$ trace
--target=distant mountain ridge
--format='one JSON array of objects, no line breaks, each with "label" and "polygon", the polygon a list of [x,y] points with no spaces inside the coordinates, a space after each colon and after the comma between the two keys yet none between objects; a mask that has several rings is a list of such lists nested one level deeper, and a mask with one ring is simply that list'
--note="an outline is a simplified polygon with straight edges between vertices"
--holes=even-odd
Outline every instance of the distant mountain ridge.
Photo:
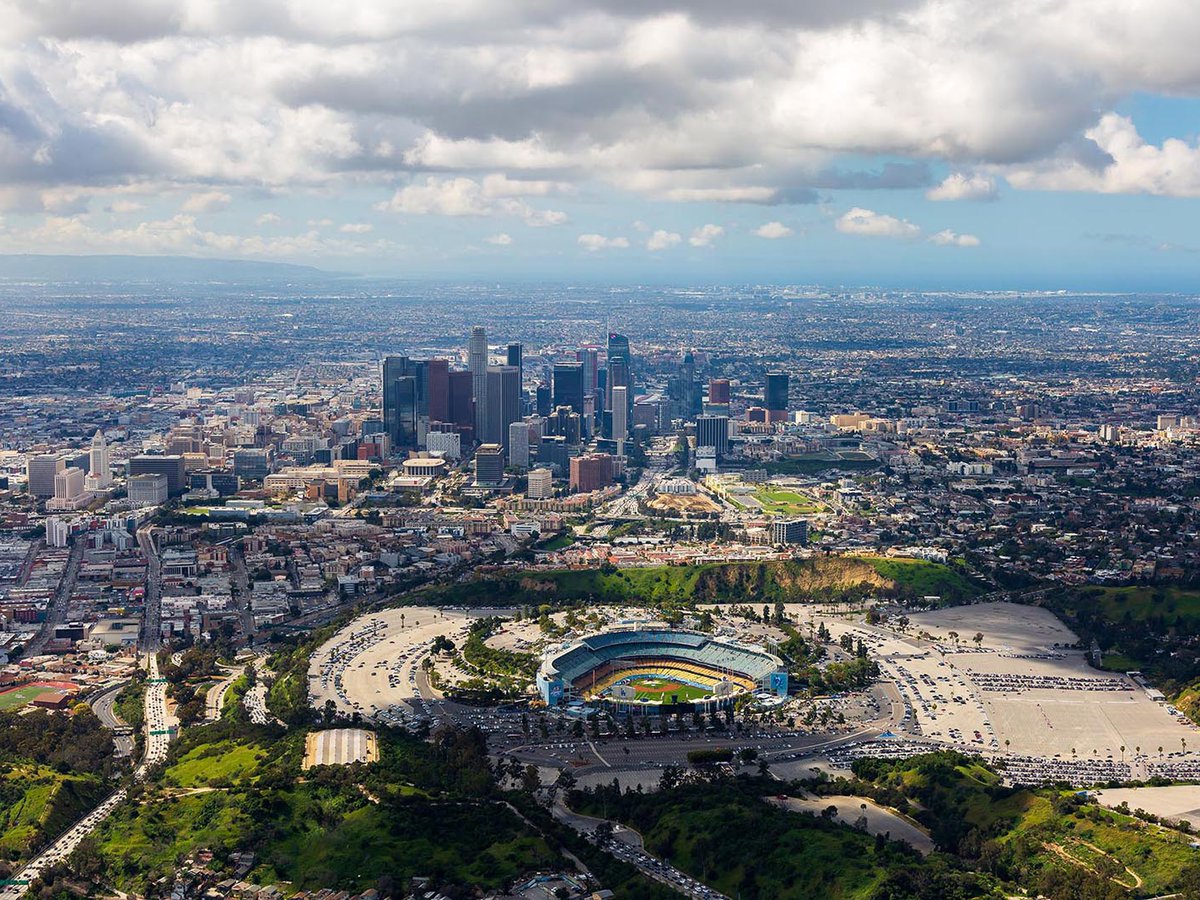
[{"label": "distant mountain ridge", "polygon": [[329,272],[312,266],[262,261],[211,259],[174,256],[0,254],[0,280],[42,280],[55,282],[112,281],[194,282],[201,281],[240,282],[258,282],[272,280],[320,281],[344,277],[344,273]]}]

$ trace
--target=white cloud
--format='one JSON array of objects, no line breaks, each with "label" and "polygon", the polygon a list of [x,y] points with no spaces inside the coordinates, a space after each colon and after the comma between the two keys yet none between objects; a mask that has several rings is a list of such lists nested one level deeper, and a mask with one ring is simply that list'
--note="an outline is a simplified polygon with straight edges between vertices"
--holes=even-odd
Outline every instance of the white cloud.
[{"label": "white cloud", "polygon": [[949,229],[945,229],[934,234],[929,237],[930,242],[943,246],[974,247],[980,246],[981,242],[977,236],[964,233],[957,233]]},{"label": "white cloud", "polygon": [[482,183],[467,177],[444,178],[437,176],[430,176],[399,189],[389,201],[376,205],[378,210],[396,212],[411,215],[439,215],[451,217],[485,217],[501,215],[518,217],[534,227],[566,224],[568,218],[565,212],[540,209],[531,206],[520,196],[531,195],[541,196],[550,191],[550,182],[525,182],[509,179],[501,175],[485,177]]},{"label": "white cloud", "polygon": [[835,227],[838,231],[846,234],[911,239],[919,237],[922,231],[918,226],[908,221],[860,207],[856,207],[849,210],[836,220]]},{"label": "white cloud", "polygon": [[724,228],[715,224],[706,224],[693,230],[689,238],[689,244],[695,247],[704,247],[711,246],[716,240],[724,235]]},{"label": "white cloud", "polygon": [[513,238],[507,233],[501,232],[484,238],[485,242],[497,246],[508,246],[513,244]]},{"label": "white cloud", "polygon": [[581,234],[577,239],[578,245],[589,252],[595,252],[606,249],[626,249],[631,245],[626,237],[608,237],[595,233]]},{"label": "white cloud", "polygon": [[680,244],[682,239],[680,234],[660,229],[658,229],[648,238],[645,245],[647,250],[653,252],[660,251]]},{"label": "white cloud", "polygon": [[85,216],[46,216],[37,227],[0,230],[0,252],[84,252],[113,253],[126,252],[191,255],[223,258],[236,257],[289,260],[308,262],[323,257],[392,254],[401,248],[388,241],[365,242],[323,237],[316,230],[270,238],[212,231],[199,227],[195,215],[178,214],[167,219],[142,221],[135,225],[104,230],[94,227]]},{"label": "white cloud", "polygon": [[106,206],[106,211],[116,214],[128,214],[140,211],[144,209],[144,205],[138,201],[128,200],[115,200]]},{"label": "white cloud", "polygon": [[314,218],[307,221],[308,227],[320,228],[332,226],[334,224],[332,219],[326,217],[324,218]]},{"label": "white cloud", "polygon": [[995,180],[988,175],[956,173],[951,174],[939,184],[926,192],[926,198],[935,201],[982,200],[991,200],[997,197]]},{"label": "white cloud", "polygon": [[349,234],[365,234],[371,232],[375,226],[368,223],[345,223],[338,228],[339,232]]},{"label": "white cloud", "polygon": [[195,193],[188,197],[180,207],[180,211],[184,213],[195,214],[211,213],[225,209],[231,204],[233,199],[230,194],[222,191],[209,191],[200,193]]},{"label": "white cloud", "polygon": [[755,229],[754,234],[759,237],[767,239],[779,239],[791,236],[794,232],[791,228],[778,221],[770,221]]},{"label": "white cloud", "polygon": [[1099,123],[1085,132],[1085,141],[1073,145],[1050,160],[1030,165],[1015,165],[1004,170],[1008,182],[1015,188],[1025,190],[1080,191],[1118,194],[1147,194],[1178,197],[1200,197],[1200,145],[1169,138],[1160,146],[1146,143],[1129,118],[1111,113],[1102,117]]},{"label": "white cloud", "polygon": [[277,214],[268,212],[260,215],[255,221],[257,226],[262,227],[262,226],[279,224],[282,222],[282,218]]},{"label": "white cloud", "polygon": [[967,169],[928,189],[930,200],[991,197],[1000,176],[1019,189],[1200,196],[1200,152],[1193,140],[1146,144],[1127,119],[1096,115],[1134,94],[1200,95],[1200,4],[1183,0],[1017,0],[1002,5],[975,0],[813,0],[807,3],[656,0],[528,0],[507,5],[463,0],[424,4],[366,0],[347,5],[301,0],[109,0],[99,3],[0,0],[3,98],[0,103],[0,203],[26,214],[76,215],[113,186],[154,184],[146,198],[197,190],[181,210],[197,216],[264,191],[323,198],[350,187],[392,194],[398,179],[413,179],[382,206],[409,215],[509,217],[533,226],[566,223],[564,211],[537,208],[570,191],[610,187],[677,202],[782,204],[860,182],[870,187],[898,186],[898,179],[844,170],[846,156],[906,161],[911,188],[922,188],[935,165]]}]

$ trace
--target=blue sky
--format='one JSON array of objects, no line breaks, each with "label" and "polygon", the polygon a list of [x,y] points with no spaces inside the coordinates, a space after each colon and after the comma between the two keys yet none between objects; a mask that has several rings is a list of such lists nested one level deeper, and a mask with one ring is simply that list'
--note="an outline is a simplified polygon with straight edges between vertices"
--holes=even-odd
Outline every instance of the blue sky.
[{"label": "blue sky", "polygon": [[1200,249],[1192,224],[1200,191],[1200,62],[1189,36],[1200,32],[1200,5],[1179,0],[984,3],[971,0],[748,1],[734,6],[715,0],[517,0],[499,7],[481,0],[452,0],[427,7],[368,0],[335,10],[314,0],[253,0],[225,5],[192,0],[114,0],[84,9],[0,0],[7,23],[0,73],[0,252],[176,254],[299,262],[373,275],[636,282],[794,282],[960,288],[1193,289]]}]

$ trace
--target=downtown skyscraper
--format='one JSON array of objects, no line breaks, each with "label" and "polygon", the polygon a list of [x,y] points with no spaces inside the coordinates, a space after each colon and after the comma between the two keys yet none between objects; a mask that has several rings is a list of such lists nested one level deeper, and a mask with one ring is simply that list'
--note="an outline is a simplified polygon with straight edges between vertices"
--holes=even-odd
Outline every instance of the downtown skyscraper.
[{"label": "downtown skyscraper", "polygon": [[486,432],[487,420],[487,386],[488,346],[485,328],[481,326],[473,326],[468,345],[468,368],[472,375],[472,380],[475,408],[475,433],[477,441]]}]

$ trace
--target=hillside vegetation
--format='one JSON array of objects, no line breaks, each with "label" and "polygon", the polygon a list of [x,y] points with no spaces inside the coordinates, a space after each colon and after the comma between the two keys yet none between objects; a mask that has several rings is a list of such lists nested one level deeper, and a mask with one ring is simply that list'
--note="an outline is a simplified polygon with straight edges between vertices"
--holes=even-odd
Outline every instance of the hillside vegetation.
[{"label": "hillside vegetation", "polygon": [[470,884],[495,889],[520,874],[560,863],[555,853],[502,805],[488,763],[484,741],[480,733],[449,730],[436,734],[432,743],[393,733],[380,733],[381,761],[373,766],[323,767],[299,775],[306,729],[282,730],[224,721],[185,732],[172,748],[168,764],[156,782],[134,792],[97,833],[101,877],[118,888],[142,893],[152,881],[173,871],[180,859],[201,848],[212,849],[221,860],[236,848],[254,848],[259,862],[250,878],[260,884],[287,883],[298,889],[390,887],[418,875],[432,876],[435,884]]},{"label": "hillside vegetation", "polygon": [[[623,792],[607,784],[568,794],[569,805],[584,813],[618,819],[643,833],[648,848],[727,894],[744,898],[861,898],[867,900],[1002,898],[1028,895],[1060,900],[1111,900],[1170,895],[1186,900],[1200,896],[1200,862],[1187,834],[1125,813],[1102,808],[1071,790],[1048,787],[1033,789],[1005,787],[999,775],[976,758],[940,751],[901,760],[862,759],[853,764],[854,777],[831,780],[824,777],[789,783],[765,777],[708,775],[707,779],[650,793]],[[915,821],[931,834],[936,850],[923,858],[907,847],[819,816],[787,812],[767,800],[780,793],[869,798]]]},{"label": "hillside vegetation", "polygon": [[[1081,638],[1085,646],[1095,640],[1103,652],[1107,667],[1144,670],[1168,696],[1177,697],[1180,706],[1191,715],[1196,711],[1195,697],[1200,686],[1195,680],[1200,668],[1200,646],[1194,638],[1200,631],[1200,591],[1162,585],[1107,587],[1089,585],[1053,592],[1042,602],[1063,619]],[[1192,690],[1178,694],[1190,685]]]},{"label": "hillside vegetation", "polygon": [[64,774],[46,766],[34,764],[0,764],[0,865],[10,864],[27,858],[30,853],[61,832],[98,803],[106,792],[106,787],[96,775]]},{"label": "hillside vegetation", "polygon": [[980,592],[957,568],[921,560],[887,559],[868,557],[830,557],[805,560],[628,568],[607,568],[485,575],[468,582],[437,586],[413,594],[410,602],[473,606],[492,605],[530,605],[578,602],[624,604],[667,604],[767,602],[814,602],[852,600],[869,595],[911,599],[935,594],[947,602],[967,600]]}]

